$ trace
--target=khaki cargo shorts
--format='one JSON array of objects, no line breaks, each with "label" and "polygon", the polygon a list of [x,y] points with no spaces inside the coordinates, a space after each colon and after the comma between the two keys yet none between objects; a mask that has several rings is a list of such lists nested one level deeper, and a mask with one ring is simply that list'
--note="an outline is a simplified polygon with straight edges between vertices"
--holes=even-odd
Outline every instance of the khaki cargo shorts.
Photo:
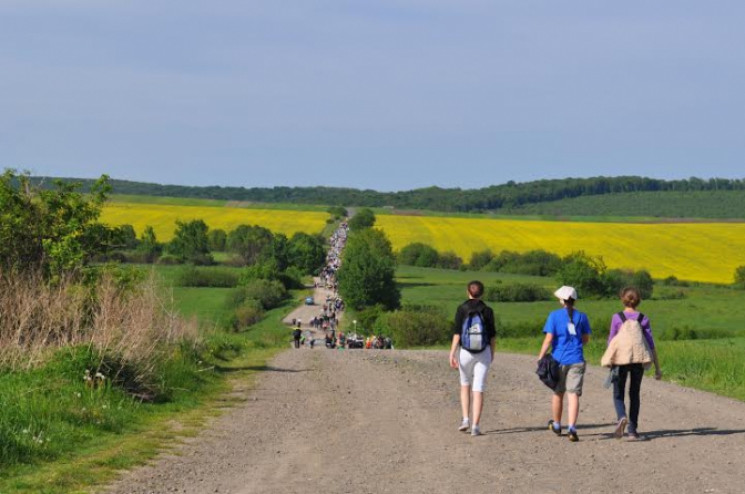
[{"label": "khaki cargo shorts", "polygon": [[567,392],[576,394],[577,396],[581,396],[586,365],[583,361],[582,363],[561,366],[560,371],[560,379],[554,393],[559,394]]}]

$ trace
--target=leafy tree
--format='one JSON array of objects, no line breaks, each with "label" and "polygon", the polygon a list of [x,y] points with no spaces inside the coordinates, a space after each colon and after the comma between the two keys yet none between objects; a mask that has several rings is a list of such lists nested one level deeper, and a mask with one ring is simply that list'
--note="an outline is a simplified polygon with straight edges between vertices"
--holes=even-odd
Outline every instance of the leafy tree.
[{"label": "leafy tree", "polygon": [[209,231],[208,236],[208,246],[211,251],[224,252],[226,248],[227,236],[226,232],[221,229],[215,229]]},{"label": "leafy tree", "polygon": [[338,272],[339,290],[347,303],[352,307],[358,310],[378,304],[388,309],[396,309],[400,303],[400,292],[394,281],[395,267],[395,260],[390,243],[382,231],[367,228],[350,235],[344,252],[342,265]]},{"label": "leafy tree", "polygon": [[68,272],[76,272],[104,247],[98,243],[103,226],[96,222],[109,189],[108,177],[104,175],[92,184],[90,194],[84,194],[78,191],[80,184],[55,180],[52,189],[44,189],[33,185],[28,174],[17,174],[12,170],[6,170],[0,177],[0,268],[23,271],[37,269],[54,278]]},{"label": "leafy tree", "polygon": [[228,251],[238,254],[246,265],[252,265],[271,257],[271,252],[273,245],[274,237],[272,233],[269,229],[256,225],[252,226],[244,225],[240,225],[228,234],[227,241],[227,247]]},{"label": "leafy tree", "polygon": [[137,250],[138,255],[142,257],[142,261],[149,263],[153,263],[162,254],[163,247],[157,240],[153,227],[148,225],[145,228],[141,237]]},{"label": "leafy tree", "polygon": [[279,270],[283,272],[287,270],[290,266],[290,255],[289,251],[290,247],[290,243],[286,235],[279,233],[274,235],[271,247],[269,252],[269,256],[274,262]]},{"label": "leafy tree", "polygon": [[422,267],[434,267],[438,265],[439,261],[439,255],[437,250],[427,244],[416,242],[417,243],[412,243],[402,248],[398,255],[398,260],[400,264]]},{"label": "leafy tree", "polygon": [[572,286],[576,288],[579,295],[585,297],[592,296],[601,297],[606,295],[607,291],[607,286],[604,278],[606,270],[606,267],[601,257],[593,257],[588,255],[583,251],[579,251],[571,254],[564,258],[561,266],[557,273],[557,279],[560,284]]},{"label": "leafy tree", "polygon": [[367,208],[363,208],[358,210],[354,216],[350,219],[348,223],[350,230],[354,231],[372,227],[375,223],[376,219],[374,213],[371,209]]},{"label": "leafy tree", "polygon": [[212,264],[213,260],[209,252],[207,236],[208,231],[208,227],[203,220],[194,220],[187,222],[183,222],[176,220],[177,227],[175,233],[174,238],[170,243],[168,247],[169,253],[184,262],[190,262],[196,264]]},{"label": "leafy tree", "polygon": [[288,249],[288,253],[289,263],[297,267],[306,274],[314,274],[323,266],[326,256],[325,240],[320,235],[311,235],[302,232],[298,232],[293,235],[289,242]]},{"label": "leafy tree", "polygon": [[348,212],[346,208],[339,206],[333,206],[329,208],[328,209],[327,211],[332,217],[337,218],[342,218],[347,216]]}]

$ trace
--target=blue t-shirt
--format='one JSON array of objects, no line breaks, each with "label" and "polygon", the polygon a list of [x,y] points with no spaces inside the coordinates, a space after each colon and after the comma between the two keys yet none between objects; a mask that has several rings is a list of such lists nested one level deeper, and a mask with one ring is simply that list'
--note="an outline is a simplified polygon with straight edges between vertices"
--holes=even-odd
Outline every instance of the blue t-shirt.
[{"label": "blue t-shirt", "polygon": [[587,316],[583,313],[575,309],[573,313],[572,321],[575,327],[575,335],[570,334],[568,312],[566,308],[561,308],[550,313],[542,332],[553,335],[552,346],[552,356],[562,365],[569,365],[584,362],[583,350],[582,335],[587,334],[591,334],[591,330]]}]

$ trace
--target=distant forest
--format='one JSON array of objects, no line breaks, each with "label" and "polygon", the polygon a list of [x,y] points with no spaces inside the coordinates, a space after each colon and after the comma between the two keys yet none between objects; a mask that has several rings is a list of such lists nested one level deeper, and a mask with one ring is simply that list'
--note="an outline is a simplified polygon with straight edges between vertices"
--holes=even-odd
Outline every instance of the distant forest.
[{"label": "distant forest", "polygon": [[[724,203],[730,203],[731,199],[745,197],[745,179],[703,179],[665,180],[631,176],[616,177],[570,178],[516,183],[511,181],[504,184],[469,190],[457,188],[448,189],[435,187],[396,192],[382,192],[349,188],[319,187],[283,187],[261,188],[163,185],[111,179],[114,194],[123,194],[276,203],[315,204],[349,206],[386,207],[452,212],[494,212],[508,213],[548,212],[543,208],[532,209],[531,205],[588,197],[632,193],[675,192],[676,203],[685,204],[686,193],[692,192],[690,199],[694,202],[704,199],[700,192],[711,191],[731,191],[721,196],[728,198]],[[666,212],[665,216],[697,217],[695,203]],[[650,201],[645,215],[662,216],[656,213],[655,201]],[[87,188],[94,180],[65,178],[61,180],[80,182]],[[49,177],[35,177],[34,181],[51,184],[54,179]],[[740,210],[732,217],[742,217],[744,213]],[[726,204],[722,204],[724,210],[733,211]],[[572,207],[572,214],[582,214]],[[716,217],[728,217],[717,212]],[[701,217],[713,217],[708,214],[700,214]],[[584,214],[596,213],[591,209]],[[719,201],[718,193],[714,199]]]}]

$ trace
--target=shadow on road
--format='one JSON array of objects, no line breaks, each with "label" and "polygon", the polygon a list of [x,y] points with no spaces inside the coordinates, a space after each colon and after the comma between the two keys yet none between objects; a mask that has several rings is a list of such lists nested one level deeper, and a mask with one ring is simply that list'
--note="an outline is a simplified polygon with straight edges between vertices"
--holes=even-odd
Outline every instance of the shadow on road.
[{"label": "shadow on road", "polygon": [[720,430],[715,427],[699,427],[701,428],[685,429],[681,429],[661,430],[645,432],[644,435],[649,439],[668,437],[701,436],[722,436],[738,434],[745,434],[745,429],[724,429]]},{"label": "shadow on road", "polygon": [[[488,434],[508,434],[532,432],[541,431],[548,431],[548,426],[525,427],[504,429],[499,429],[487,431],[482,431],[483,433]],[[576,426],[578,430],[609,427],[615,425],[614,423],[610,423],[606,424],[580,424]]]},{"label": "shadow on road", "polygon": [[215,366],[215,370],[219,372],[226,373],[236,372],[241,371],[251,371],[264,372],[268,371],[273,372],[289,372],[293,373],[300,372],[307,372],[309,369],[287,369],[279,368],[271,366],[263,365],[257,366],[241,366],[235,367]]}]

